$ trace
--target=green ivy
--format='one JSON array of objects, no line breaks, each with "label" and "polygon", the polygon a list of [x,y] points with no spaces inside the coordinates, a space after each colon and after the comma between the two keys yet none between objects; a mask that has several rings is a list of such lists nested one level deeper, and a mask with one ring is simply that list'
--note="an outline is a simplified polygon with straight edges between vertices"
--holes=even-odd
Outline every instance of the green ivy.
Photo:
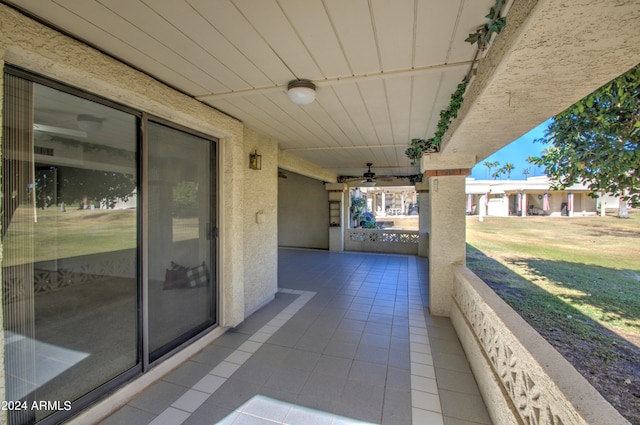
[{"label": "green ivy", "polygon": [[424,152],[435,152],[439,151],[439,147],[443,137],[453,120],[457,117],[457,113],[462,105],[463,99],[467,84],[466,77],[457,87],[456,91],[452,94],[449,107],[440,112],[440,119],[437,125],[437,129],[433,137],[428,139],[412,139],[409,148],[404,152],[412,161],[412,165],[417,165]]},{"label": "green ivy", "polygon": [[495,7],[491,7],[489,14],[485,16],[488,20],[487,23],[477,29],[475,33],[471,33],[465,41],[472,44],[477,43],[479,49],[482,50],[486,49],[493,33],[499,34],[506,25],[506,17],[499,16],[504,2],[503,0],[496,0]]},{"label": "green ivy", "polygon": [[409,180],[411,185],[415,185],[418,182],[422,182],[423,180],[423,174],[414,174],[416,175],[411,175],[407,177]]},{"label": "green ivy", "polygon": [[[425,152],[438,152],[444,135],[448,129],[452,121],[457,117],[457,113],[462,104],[468,80],[466,78],[458,86],[455,92],[452,94],[450,104],[447,109],[440,112],[440,119],[437,125],[437,130],[432,138],[426,139],[411,139],[410,146],[404,153],[412,160],[412,165],[416,165]],[[506,25],[506,18],[500,16],[500,12],[504,4],[504,0],[496,0],[495,6],[491,8],[489,13],[485,17],[489,20],[486,24],[479,28],[475,33],[469,34],[469,36],[465,41],[478,44],[478,48],[482,50],[488,46],[492,33],[500,33]]]}]

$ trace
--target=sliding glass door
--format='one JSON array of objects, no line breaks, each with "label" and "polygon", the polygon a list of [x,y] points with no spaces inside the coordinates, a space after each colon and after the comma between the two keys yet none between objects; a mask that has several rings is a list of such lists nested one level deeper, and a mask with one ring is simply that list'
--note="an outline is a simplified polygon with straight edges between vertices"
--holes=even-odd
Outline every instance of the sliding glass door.
[{"label": "sliding glass door", "polygon": [[[216,141],[126,107],[10,67],[4,75],[4,88],[1,191],[2,195],[2,297],[4,336],[5,400],[28,408],[8,411],[9,424],[57,423],[132,377],[146,371],[145,366],[160,361],[216,324]],[[46,406],[33,409],[33,402],[48,401]]]},{"label": "sliding glass door", "polygon": [[154,361],[215,322],[214,262],[215,234],[215,201],[215,144],[211,141],[149,120],[147,127],[148,141],[147,225],[148,243],[147,277],[148,281],[148,343],[149,361]]},{"label": "sliding glass door", "polygon": [[[8,413],[11,424],[33,423],[58,411],[70,410],[73,401],[139,364],[137,260],[137,172],[138,120],[136,116],[11,75],[5,75],[5,87],[2,191],[4,195],[2,237],[3,246],[2,273],[5,346],[6,400],[27,402],[28,409],[15,409]],[[40,409],[32,409],[32,402],[42,400],[58,401]]]}]

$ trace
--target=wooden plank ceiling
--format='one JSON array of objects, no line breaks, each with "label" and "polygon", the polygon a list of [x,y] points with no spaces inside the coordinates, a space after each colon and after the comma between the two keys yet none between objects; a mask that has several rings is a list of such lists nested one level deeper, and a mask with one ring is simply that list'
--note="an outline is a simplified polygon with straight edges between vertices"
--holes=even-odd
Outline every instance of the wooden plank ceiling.
[{"label": "wooden plank ceiling", "polygon": [[[15,0],[10,3],[47,23],[112,55],[195,98],[243,121],[247,126],[276,140],[281,148],[342,175],[359,175],[366,170],[365,163],[372,162],[378,174],[405,175],[418,173],[404,153],[412,138],[427,138],[433,135],[441,110],[447,107],[452,93],[470,69],[476,48],[463,40],[486,20],[485,16],[495,0],[65,0]],[[295,79],[311,79],[317,86],[317,100],[310,105],[299,106],[290,102],[286,94],[287,83]]]}]

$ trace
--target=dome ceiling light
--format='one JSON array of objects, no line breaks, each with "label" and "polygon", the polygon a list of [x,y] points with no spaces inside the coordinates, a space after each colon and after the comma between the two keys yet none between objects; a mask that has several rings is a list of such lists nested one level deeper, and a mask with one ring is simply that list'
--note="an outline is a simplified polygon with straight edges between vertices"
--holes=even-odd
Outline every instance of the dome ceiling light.
[{"label": "dome ceiling light", "polygon": [[311,103],[315,100],[316,96],[316,87],[314,83],[310,81],[306,80],[294,80],[288,83],[288,89],[287,93],[289,98],[294,104],[301,105],[306,105]]},{"label": "dome ceiling light", "polygon": [[77,126],[82,130],[88,133],[94,132],[100,130],[102,126],[103,119],[87,114],[81,114],[77,116]]}]

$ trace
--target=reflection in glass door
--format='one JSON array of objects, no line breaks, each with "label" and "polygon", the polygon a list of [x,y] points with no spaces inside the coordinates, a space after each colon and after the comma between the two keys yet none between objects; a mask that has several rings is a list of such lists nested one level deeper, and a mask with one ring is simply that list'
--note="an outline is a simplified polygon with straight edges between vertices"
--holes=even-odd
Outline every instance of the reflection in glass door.
[{"label": "reflection in glass door", "polygon": [[6,389],[5,400],[32,406],[33,401],[48,400],[51,404],[42,409],[15,409],[7,413],[9,424],[28,424],[65,411],[94,389],[131,370],[139,364],[137,264],[137,116],[12,75],[6,74],[5,83],[2,182],[3,205],[2,216],[2,287]]},{"label": "reflection in glass door", "polygon": [[151,121],[147,125],[147,210],[146,214],[148,237],[147,284],[148,350],[151,363],[195,335],[215,323],[215,265],[213,253],[215,245],[214,236],[215,188],[215,142]]}]

